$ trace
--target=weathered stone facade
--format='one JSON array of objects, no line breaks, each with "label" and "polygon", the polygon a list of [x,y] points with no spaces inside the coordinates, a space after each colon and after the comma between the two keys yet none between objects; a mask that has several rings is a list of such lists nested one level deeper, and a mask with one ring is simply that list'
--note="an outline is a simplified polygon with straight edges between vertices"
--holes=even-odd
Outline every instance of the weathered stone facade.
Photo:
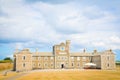
[{"label": "weathered stone facade", "polygon": [[17,71],[26,71],[36,69],[62,69],[60,68],[68,69],[82,69],[84,68],[86,63],[92,63],[96,64],[96,68],[103,69],[108,69],[112,70],[116,68],[115,63],[115,54],[111,51],[113,50],[108,50],[101,52],[97,52],[97,50],[94,50],[94,51],[90,53],[85,51],[84,49],[83,52],[70,52],[70,41],[68,40],[67,39],[66,43],[62,43],[58,45],[54,45],[53,48],[53,52],[38,52],[36,49],[36,52],[32,53],[28,50],[30,49],[25,49],[21,51],[16,51],[14,54],[14,70]]}]

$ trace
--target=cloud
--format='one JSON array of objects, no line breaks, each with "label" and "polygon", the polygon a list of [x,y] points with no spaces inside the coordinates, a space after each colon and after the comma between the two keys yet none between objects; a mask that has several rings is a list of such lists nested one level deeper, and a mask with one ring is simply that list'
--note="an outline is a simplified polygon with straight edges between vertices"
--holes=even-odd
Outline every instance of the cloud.
[{"label": "cloud", "polygon": [[116,36],[111,36],[110,38],[111,42],[115,43],[120,44],[120,37]]},{"label": "cloud", "polygon": [[27,3],[30,3],[41,2],[53,4],[61,4],[66,3],[74,0],[26,0]]},{"label": "cloud", "polygon": [[[13,0],[9,1],[10,0],[2,0],[0,4],[0,14],[2,14],[0,17],[0,41],[1,45],[3,43],[7,44],[9,43],[15,45],[15,47],[20,48],[20,49],[28,47],[33,48],[39,47],[40,48],[47,46],[53,46],[53,45],[65,40],[70,39],[72,42],[71,46],[72,45],[75,50],[82,50],[78,48],[104,48],[106,49],[111,48],[116,49],[120,49],[120,45],[119,47],[120,42],[119,27],[115,22],[119,20],[118,16],[108,11],[103,10],[99,7],[96,5],[87,5],[89,6],[80,5],[80,3],[74,2],[71,0],[70,1],[60,0],[58,2],[55,0],[50,1],[46,0],[26,0],[26,2],[22,0],[16,0],[18,1]],[[31,1],[31,4],[27,3]],[[4,15],[3,17],[3,14],[7,14],[6,16]],[[77,49],[74,48],[78,47],[77,48]]]}]

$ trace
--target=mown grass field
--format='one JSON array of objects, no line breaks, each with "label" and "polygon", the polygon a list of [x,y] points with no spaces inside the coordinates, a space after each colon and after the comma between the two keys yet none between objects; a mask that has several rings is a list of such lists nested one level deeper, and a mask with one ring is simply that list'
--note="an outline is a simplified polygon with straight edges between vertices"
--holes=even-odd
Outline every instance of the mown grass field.
[{"label": "mown grass field", "polygon": [[4,72],[1,72],[0,75],[0,80],[4,80],[8,79],[11,80],[8,78],[10,78],[19,74],[21,73],[12,72],[8,72],[6,76],[4,76]]},{"label": "mown grass field", "polygon": [[27,75],[21,77],[16,80],[120,80],[120,67],[116,67],[118,68],[115,70],[74,70],[70,71],[72,70],[68,71],[63,71],[65,70],[61,71],[55,71],[41,72],[34,72],[30,73]]},{"label": "mown grass field", "polygon": [[3,76],[4,74],[4,70],[8,70],[13,68],[13,63],[0,63],[0,80],[3,80],[12,76],[15,76],[16,72],[10,73],[12,72],[9,73],[8,71],[7,76]]},{"label": "mown grass field", "polygon": [[[27,72],[27,74],[19,77],[14,80],[120,80],[120,65],[118,68],[118,65],[116,70],[71,70],[67,71],[69,70],[65,71],[67,70],[56,71],[52,70],[54,71],[46,71],[48,70],[44,71],[37,71]],[[0,80],[4,80],[8,78],[8,79],[14,76],[16,76],[23,73],[23,72],[18,73],[14,72],[9,72],[7,76],[3,76],[1,73],[0,78]]]},{"label": "mown grass field", "polygon": [[86,71],[64,71],[50,72],[34,72],[22,77],[17,79],[18,80],[120,80],[120,71],[100,71],[96,70],[98,71],[92,70],[94,71],[88,70],[84,70]]},{"label": "mown grass field", "polygon": [[13,67],[13,63],[0,63],[0,71],[2,71],[8,69],[12,69]]}]

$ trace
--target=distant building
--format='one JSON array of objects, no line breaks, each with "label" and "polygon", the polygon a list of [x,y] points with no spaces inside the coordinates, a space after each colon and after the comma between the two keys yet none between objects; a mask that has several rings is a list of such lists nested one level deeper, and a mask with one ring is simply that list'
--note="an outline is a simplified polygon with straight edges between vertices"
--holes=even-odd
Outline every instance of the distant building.
[{"label": "distant building", "polygon": [[62,43],[58,45],[54,45],[53,48],[53,52],[38,52],[36,49],[36,52],[32,53],[28,50],[30,49],[24,49],[21,51],[16,51],[14,54],[14,70],[17,71],[24,71],[36,69],[62,69],[60,68],[69,69],[82,69],[86,67],[86,64],[90,63],[91,65],[91,63],[95,64],[95,68],[107,70],[112,70],[116,68],[115,63],[115,54],[111,51],[113,50],[108,50],[101,52],[97,52],[97,50],[93,50],[95,51],[88,53],[90,52],[86,52],[85,48],[83,51],[84,52],[70,52],[70,40],[67,40],[66,43]]}]

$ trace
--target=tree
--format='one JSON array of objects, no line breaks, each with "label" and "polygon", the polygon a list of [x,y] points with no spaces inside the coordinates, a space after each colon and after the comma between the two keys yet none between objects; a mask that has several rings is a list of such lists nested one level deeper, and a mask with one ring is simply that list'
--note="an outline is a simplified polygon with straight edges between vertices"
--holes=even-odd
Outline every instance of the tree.
[{"label": "tree", "polygon": [[12,59],[10,57],[6,57],[5,59],[4,57],[4,61],[11,62],[12,62]]},{"label": "tree", "polygon": [[7,58],[4,58],[4,60],[13,60],[9,57],[5,57]]}]

